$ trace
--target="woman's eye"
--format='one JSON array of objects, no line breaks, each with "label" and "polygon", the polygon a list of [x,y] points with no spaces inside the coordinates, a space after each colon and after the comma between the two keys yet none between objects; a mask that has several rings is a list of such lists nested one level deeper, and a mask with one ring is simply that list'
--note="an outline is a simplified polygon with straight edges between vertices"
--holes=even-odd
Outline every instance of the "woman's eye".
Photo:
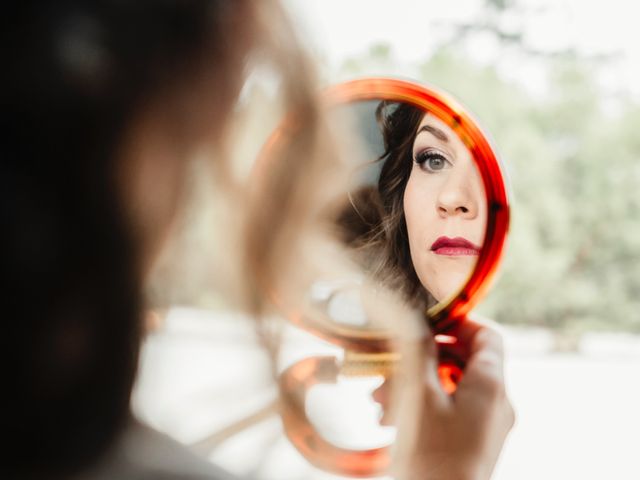
[{"label": "woman's eye", "polygon": [[415,155],[415,161],[421,168],[430,172],[436,172],[444,169],[449,167],[450,163],[448,159],[442,154],[438,152],[428,150],[420,152]]}]

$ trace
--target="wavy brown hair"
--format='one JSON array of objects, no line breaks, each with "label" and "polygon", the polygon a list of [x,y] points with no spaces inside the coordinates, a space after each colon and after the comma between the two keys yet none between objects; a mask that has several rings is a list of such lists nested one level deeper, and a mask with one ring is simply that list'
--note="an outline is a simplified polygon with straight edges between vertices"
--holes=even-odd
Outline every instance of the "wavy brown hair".
[{"label": "wavy brown hair", "polygon": [[426,112],[417,107],[407,103],[382,101],[376,109],[376,119],[383,137],[384,151],[375,162],[382,162],[381,172],[376,186],[365,186],[350,195],[349,204],[343,209],[338,217],[341,239],[356,251],[360,261],[363,261],[376,277],[389,287],[401,291],[412,305],[429,307],[437,302],[422,285],[415,271],[410,254],[407,229],[403,205],[403,196],[413,165],[412,147],[419,124]]}]

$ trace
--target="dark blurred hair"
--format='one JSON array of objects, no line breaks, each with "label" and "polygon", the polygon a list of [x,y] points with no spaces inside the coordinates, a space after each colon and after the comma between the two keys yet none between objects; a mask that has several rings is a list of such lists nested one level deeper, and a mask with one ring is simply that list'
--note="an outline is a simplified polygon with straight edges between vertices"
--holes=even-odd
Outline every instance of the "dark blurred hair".
[{"label": "dark blurred hair", "polygon": [[376,108],[376,117],[383,137],[384,151],[376,161],[383,163],[378,181],[377,187],[364,187],[351,195],[349,204],[338,215],[341,239],[361,253],[360,258],[373,273],[379,279],[389,286],[402,292],[410,303],[419,306],[430,306],[436,303],[430,293],[425,290],[416,274],[411,258],[403,202],[404,192],[413,166],[412,148],[419,124],[425,114],[424,110],[407,103],[400,103],[383,101]]},{"label": "dark blurred hair", "polygon": [[0,220],[2,235],[3,312],[6,328],[4,365],[10,376],[3,389],[9,402],[3,414],[2,431],[5,438],[4,469],[10,476],[65,475],[95,459],[127,419],[132,383],[136,372],[141,332],[141,283],[138,252],[115,183],[115,153],[133,115],[149,99],[172,98],[207,66],[215,68],[217,82],[211,86],[221,98],[230,95],[245,51],[240,47],[253,24],[246,7],[249,1],[203,0],[143,0],[67,1],[14,1],[3,6],[0,39],[2,73],[0,82],[1,126]]}]

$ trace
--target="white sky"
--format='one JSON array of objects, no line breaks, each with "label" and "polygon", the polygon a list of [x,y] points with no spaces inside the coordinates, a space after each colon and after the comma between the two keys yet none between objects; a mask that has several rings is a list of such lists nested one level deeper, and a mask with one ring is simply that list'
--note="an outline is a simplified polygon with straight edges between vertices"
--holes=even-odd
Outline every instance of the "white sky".
[{"label": "white sky", "polygon": [[[284,0],[309,47],[327,63],[329,72],[324,72],[331,78],[337,68],[345,59],[362,54],[373,44],[384,42],[389,44],[400,63],[408,64],[427,59],[439,37],[434,24],[440,21],[468,22],[478,17],[483,4],[482,0]],[[608,53],[617,53],[616,61],[602,71],[601,82],[611,91],[630,90],[640,99],[640,4],[627,0],[517,0],[527,13],[516,13],[506,21],[508,26],[516,31],[523,31],[528,45],[542,50],[571,48],[588,55]],[[519,65],[511,59],[501,59],[499,67],[503,73],[522,80],[534,89],[538,87],[539,74],[532,65]],[[484,42],[480,38],[471,53],[481,63],[495,60],[495,49],[489,40]],[[410,75],[410,71],[388,72]]]}]

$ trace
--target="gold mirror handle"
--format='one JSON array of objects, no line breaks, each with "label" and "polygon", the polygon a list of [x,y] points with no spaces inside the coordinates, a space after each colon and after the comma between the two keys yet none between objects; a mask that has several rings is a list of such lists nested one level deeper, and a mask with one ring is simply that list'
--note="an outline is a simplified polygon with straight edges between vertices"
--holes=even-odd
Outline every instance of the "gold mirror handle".
[{"label": "gold mirror handle", "polygon": [[389,447],[383,447],[366,450],[351,450],[337,447],[320,436],[306,415],[305,402],[307,392],[315,385],[321,383],[335,383],[340,370],[337,359],[331,356],[305,358],[286,369],[280,376],[280,388],[282,403],[282,416],[285,433],[297,450],[313,465],[326,471],[354,477],[363,477],[380,476],[389,470],[390,462],[390,454]]}]

